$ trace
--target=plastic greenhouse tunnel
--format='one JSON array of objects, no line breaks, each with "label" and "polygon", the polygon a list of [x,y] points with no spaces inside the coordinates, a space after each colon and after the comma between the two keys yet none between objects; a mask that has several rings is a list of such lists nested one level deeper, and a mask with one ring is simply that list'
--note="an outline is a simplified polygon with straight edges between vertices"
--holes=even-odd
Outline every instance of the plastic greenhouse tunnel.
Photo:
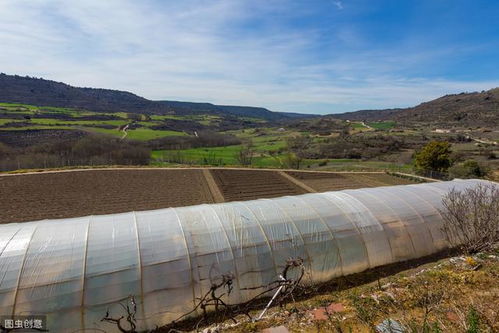
[{"label": "plastic greenhouse tunnel", "polygon": [[370,268],[430,255],[447,248],[447,242],[441,230],[443,221],[439,211],[442,207],[442,197],[453,188],[461,190],[488,182],[476,180],[455,181],[337,191],[240,202],[232,202],[107,215],[16,223],[0,225],[0,314],[20,315],[33,313],[47,315],[47,327],[54,332],[99,328],[111,331],[118,328],[100,321],[107,312],[119,314],[122,310],[119,304],[133,295],[137,306],[137,330],[146,330],[167,324],[193,309],[197,299],[207,292],[213,282],[229,272],[234,275],[233,291],[223,299],[226,303],[235,304],[247,301],[258,293],[253,287],[267,284],[277,279],[288,258],[302,258],[309,277],[303,283],[321,283],[336,277],[363,271]]}]

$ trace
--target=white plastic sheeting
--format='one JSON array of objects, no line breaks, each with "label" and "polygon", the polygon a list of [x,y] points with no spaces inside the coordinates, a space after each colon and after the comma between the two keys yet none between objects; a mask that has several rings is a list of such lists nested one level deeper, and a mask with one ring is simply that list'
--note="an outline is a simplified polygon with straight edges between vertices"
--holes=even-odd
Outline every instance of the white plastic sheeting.
[{"label": "white plastic sheeting", "polygon": [[222,274],[231,272],[235,275],[234,290],[227,301],[234,304],[249,299],[258,291],[242,290],[275,281],[289,257],[303,257],[312,282],[321,282],[339,276],[394,262],[425,256],[445,248],[446,242],[441,231],[442,219],[439,212],[442,196],[452,188],[465,189],[484,181],[458,181],[328,192],[278,198],[185,207],[99,216],[0,225],[0,315],[47,314],[48,328],[54,332],[101,327],[109,332],[117,327],[100,321],[108,308],[116,317],[124,313],[118,304],[133,294],[138,304],[138,329],[148,329],[166,324],[194,308],[196,297],[201,297]]}]

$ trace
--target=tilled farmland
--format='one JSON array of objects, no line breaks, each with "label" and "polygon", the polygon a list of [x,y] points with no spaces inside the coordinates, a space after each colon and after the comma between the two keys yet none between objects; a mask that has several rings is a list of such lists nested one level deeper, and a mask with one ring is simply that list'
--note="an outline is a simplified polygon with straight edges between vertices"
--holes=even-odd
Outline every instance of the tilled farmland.
[{"label": "tilled farmland", "polygon": [[297,179],[318,192],[330,191],[368,187],[386,186],[393,185],[412,184],[413,182],[407,179],[403,179],[399,177],[395,177],[384,173],[325,173],[303,172],[288,171],[287,174]]},{"label": "tilled farmland", "polygon": [[303,194],[307,192],[280,175],[278,172],[273,171],[231,170],[215,169],[212,172],[217,183],[226,201],[247,200],[262,198],[269,198],[282,196]]},{"label": "tilled farmland", "polygon": [[325,191],[411,183],[407,180],[382,173],[328,173],[289,171],[285,173],[281,171],[230,169],[196,169],[117,169],[64,171],[0,176],[0,223],[6,223],[93,215],[157,209],[227,201],[258,199]]},{"label": "tilled farmland", "polygon": [[0,177],[0,188],[1,198],[0,223],[6,223],[33,220],[115,213],[139,210],[147,210],[171,207],[192,205],[213,202],[210,191],[202,174],[201,170],[157,170],[105,170],[31,174],[27,175],[4,176]]}]

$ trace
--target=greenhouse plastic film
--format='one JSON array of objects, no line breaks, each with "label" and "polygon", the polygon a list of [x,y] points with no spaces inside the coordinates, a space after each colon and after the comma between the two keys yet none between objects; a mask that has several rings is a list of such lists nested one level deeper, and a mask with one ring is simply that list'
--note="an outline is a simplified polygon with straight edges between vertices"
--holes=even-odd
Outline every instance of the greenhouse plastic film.
[{"label": "greenhouse plastic film", "polygon": [[260,292],[256,287],[266,285],[278,279],[289,258],[303,258],[307,273],[303,283],[321,283],[336,277],[395,262],[429,255],[447,247],[442,230],[442,197],[453,188],[461,190],[488,182],[475,180],[455,181],[317,193],[269,199],[214,204],[97,216],[0,225],[0,315],[47,314],[47,324],[50,331],[61,332],[97,328],[109,331],[118,330],[114,324],[100,322],[107,312],[116,318],[124,314],[119,302],[127,302],[132,296],[137,304],[136,318],[139,331],[166,324],[193,310],[199,299],[209,291],[212,284],[220,282],[223,275],[229,274],[234,277],[233,291],[224,297],[224,301],[231,304],[247,301]]}]

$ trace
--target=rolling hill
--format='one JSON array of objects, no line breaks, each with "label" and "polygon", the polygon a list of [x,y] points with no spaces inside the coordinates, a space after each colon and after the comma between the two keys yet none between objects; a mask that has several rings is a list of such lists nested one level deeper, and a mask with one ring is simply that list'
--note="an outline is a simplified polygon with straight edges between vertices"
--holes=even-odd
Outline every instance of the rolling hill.
[{"label": "rolling hill", "polygon": [[262,107],[216,105],[209,103],[200,103],[173,101],[152,101],[129,92],[116,90],[74,87],[61,82],[57,82],[38,78],[2,74],[0,76],[0,102],[17,103],[36,105],[82,109],[98,112],[125,112],[145,114],[176,114],[181,115],[205,113],[205,114],[226,115],[241,117],[261,118],[269,121],[311,117],[311,114],[303,114],[279,112],[274,112]]},{"label": "rolling hill", "polygon": [[339,119],[365,121],[379,121],[392,120],[402,123],[413,123],[417,122],[444,125],[481,126],[490,126],[499,123],[499,88],[495,88],[487,91],[447,95],[428,102],[420,104],[414,107],[393,109],[375,110],[364,110],[339,114],[334,114],[329,116]]}]

